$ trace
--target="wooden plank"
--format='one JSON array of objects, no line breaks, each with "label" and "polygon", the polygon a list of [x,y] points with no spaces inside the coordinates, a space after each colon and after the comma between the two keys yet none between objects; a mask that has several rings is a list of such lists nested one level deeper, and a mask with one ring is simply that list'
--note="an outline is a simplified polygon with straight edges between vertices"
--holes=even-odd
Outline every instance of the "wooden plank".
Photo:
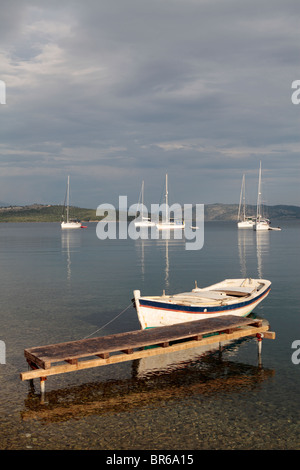
[{"label": "wooden plank", "polygon": [[111,356],[105,359],[87,359],[80,361],[76,364],[67,364],[52,366],[49,370],[39,369],[24,372],[20,374],[20,379],[23,381],[41,377],[49,376],[81,370],[112,364],[123,362],[136,359],[170,353],[171,352],[189,349],[195,347],[210,345],[216,343],[228,341],[241,338],[247,336],[252,336],[259,332],[267,332],[269,328],[269,325],[264,325],[260,327],[252,326],[246,326],[246,327],[228,334],[222,334],[222,336],[215,335],[206,337],[201,340],[190,340],[185,342],[172,344],[167,348],[160,346],[150,349],[135,351],[131,354],[127,354],[125,353]]},{"label": "wooden plank", "polygon": [[109,357],[109,353],[105,353],[101,354],[97,354],[95,355],[103,359],[107,359]]},{"label": "wooden plank", "polygon": [[72,364],[77,364],[78,363],[78,359],[66,359],[65,362]]},{"label": "wooden plank", "polygon": [[106,357],[107,354],[120,351],[130,351],[134,349],[143,347],[169,343],[169,342],[225,331],[229,328],[236,328],[257,323],[257,320],[229,315],[205,320],[201,320],[183,323],[146,330],[139,330],[101,337],[37,347],[24,350],[25,357],[45,369],[49,369],[53,363],[93,356]]},{"label": "wooden plank", "polygon": [[38,357],[32,354],[28,351],[25,350],[24,353],[26,359],[29,365],[33,364],[37,367],[45,368],[44,365],[44,361],[40,361]]},{"label": "wooden plank", "polygon": [[203,335],[198,335],[200,334],[196,335],[197,336],[193,337],[194,340],[199,341],[203,338]]},{"label": "wooden plank", "polygon": [[275,332],[267,331],[262,334],[264,334],[264,338],[268,339],[272,339],[274,340],[276,336]]}]

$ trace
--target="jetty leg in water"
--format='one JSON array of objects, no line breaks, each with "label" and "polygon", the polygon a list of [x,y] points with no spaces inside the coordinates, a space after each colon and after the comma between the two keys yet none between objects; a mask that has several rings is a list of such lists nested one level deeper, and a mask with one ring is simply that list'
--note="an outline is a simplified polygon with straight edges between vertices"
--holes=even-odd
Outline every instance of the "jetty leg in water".
[{"label": "jetty leg in water", "polygon": [[259,365],[261,364],[261,360],[262,346],[262,341],[264,336],[263,333],[257,333],[256,335],[257,339],[258,349],[258,359]]},{"label": "jetty leg in water", "polygon": [[47,379],[47,377],[41,377],[40,379],[40,383],[41,393],[43,397],[45,393],[45,383]]}]

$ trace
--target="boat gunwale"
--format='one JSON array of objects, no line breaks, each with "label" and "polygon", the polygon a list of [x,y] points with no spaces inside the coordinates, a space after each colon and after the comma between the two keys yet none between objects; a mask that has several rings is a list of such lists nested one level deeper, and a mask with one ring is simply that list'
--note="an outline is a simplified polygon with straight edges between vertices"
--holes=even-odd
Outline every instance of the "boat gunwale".
[{"label": "boat gunwale", "polygon": [[271,282],[259,295],[252,294],[246,301],[240,302],[231,303],[215,305],[208,305],[208,304],[201,306],[185,305],[181,305],[177,303],[173,303],[166,301],[162,301],[150,300],[151,298],[140,297],[139,300],[140,306],[144,308],[149,308],[173,311],[179,311],[183,313],[210,313],[235,310],[249,306],[254,303],[266,296],[267,296],[271,289]]}]

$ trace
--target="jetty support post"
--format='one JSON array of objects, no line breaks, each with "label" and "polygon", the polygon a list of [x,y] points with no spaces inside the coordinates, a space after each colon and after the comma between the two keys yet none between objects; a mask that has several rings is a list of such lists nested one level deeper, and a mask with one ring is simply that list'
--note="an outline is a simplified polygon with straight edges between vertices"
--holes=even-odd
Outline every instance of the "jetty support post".
[{"label": "jetty support post", "polygon": [[262,362],[261,355],[262,357],[262,342],[264,335],[263,333],[257,333],[256,335],[257,339],[258,351],[258,362],[260,366]]},{"label": "jetty support post", "polygon": [[41,395],[41,399],[40,397],[41,404],[44,404],[45,400],[45,383],[47,379],[47,377],[40,377],[40,385]]},{"label": "jetty support post", "polygon": [[[43,376],[41,377],[40,378],[40,387],[42,399],[43,401],[45,394],[45,383],[47,379],[47,376]],[[28,358],[26,358],[28,366],[28,370],[38,370],[39,368],[36,363],[31,360]],[[34,386],[33,381],[33,379],[30,379],[30,385],[33,389]]]},{"label": "jetty support post", "polygon": [[47,379],[47,377],[41,377],[40,379],[40,383],[41,393],[44,394],[45,392],[45,383]]}]

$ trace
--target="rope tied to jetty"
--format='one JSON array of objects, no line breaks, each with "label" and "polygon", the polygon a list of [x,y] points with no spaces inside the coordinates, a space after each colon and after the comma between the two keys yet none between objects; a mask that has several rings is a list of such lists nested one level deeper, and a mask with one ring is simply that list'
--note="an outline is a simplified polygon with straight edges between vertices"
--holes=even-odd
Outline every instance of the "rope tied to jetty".
[{"label": "rope tied to jetty", "polygon": [[132,303],[130,303],[127,307],[112,319],[104,325],[95,331],[88,335],[83,338],[84,339],[86,339],[92,336],[96,333],[102,330],[103,329],[118,318],[129,309],[132,305]]}]

